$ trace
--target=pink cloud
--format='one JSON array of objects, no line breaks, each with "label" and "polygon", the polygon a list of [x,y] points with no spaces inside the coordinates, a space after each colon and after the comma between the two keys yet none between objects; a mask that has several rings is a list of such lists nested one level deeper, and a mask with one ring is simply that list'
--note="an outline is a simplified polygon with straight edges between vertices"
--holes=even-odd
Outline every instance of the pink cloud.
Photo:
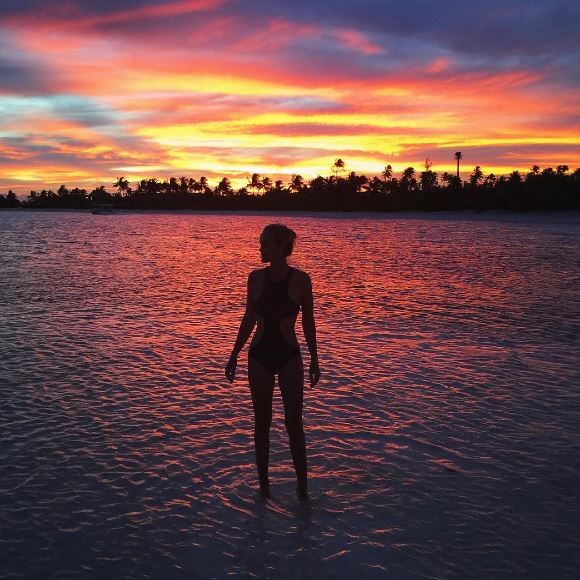
[{"label": "pink cloud", "polygon": [[347,47],[366,55],[380,54],[385,52],[383,47],[377,44],[372,42],[364,35],[360,31],[353,29],[339,29],[334,32],[335,37]]}]

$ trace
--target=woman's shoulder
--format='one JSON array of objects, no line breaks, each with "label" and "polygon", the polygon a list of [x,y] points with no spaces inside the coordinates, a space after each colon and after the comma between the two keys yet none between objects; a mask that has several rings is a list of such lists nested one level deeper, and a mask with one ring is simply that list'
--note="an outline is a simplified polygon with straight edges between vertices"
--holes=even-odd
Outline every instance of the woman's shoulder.
[{"label": "woman's shoulder", "polygon": [[266,270],[265,266],[264,268],[259,268],[251,270],[248,276],[248,281],[249,283],[253,283],[263,277],[266,271]]},{"label": "woman's shoulder", "polygon": [[307,287],[309,283],[311,283],[310,277],[308,273],[305,271],[300,269],[293,266],[292,267],[296,273],[296,277],[301,285]]},{"label": "woman's shoulder", "polygon": [[291,267],[297,272],[300,277],[305,279],[310,277],[308,273],[305,271],[301,269],[294,266]]}]

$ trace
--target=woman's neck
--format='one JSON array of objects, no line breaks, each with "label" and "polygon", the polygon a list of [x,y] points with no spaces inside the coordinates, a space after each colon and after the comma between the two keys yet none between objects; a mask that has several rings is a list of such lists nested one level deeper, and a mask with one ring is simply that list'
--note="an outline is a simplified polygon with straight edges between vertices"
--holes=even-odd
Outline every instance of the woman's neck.
[{"label": "woman's neck", "polygon": [[283,260],[281,261],[272,261],[270,264],[270,269],[271,273],[278,277],[284,273],[288,270],[289,266],[286,261],[287,260]]}]

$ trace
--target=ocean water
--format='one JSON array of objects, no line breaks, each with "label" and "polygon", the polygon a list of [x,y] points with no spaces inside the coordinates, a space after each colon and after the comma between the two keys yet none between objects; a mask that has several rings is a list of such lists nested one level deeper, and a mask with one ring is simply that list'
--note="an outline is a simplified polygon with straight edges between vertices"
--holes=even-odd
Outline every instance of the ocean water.
[{"label": "ocean water", "polygon": [[[98,215],[77,211],[2,211],[0,219],[0,579],[219,579],[224,578],[333,579],[577,579],[580,567],[580,213],[512,214],[503,212],[418,214],[139,212]],[[247,380],[247,347],[240,353],[236,380],[230,385],[223,372],[243,314],[247,274],[260,264],[258,236],[270,222],[284,222],[299,234],[291,264],[311,274],[322,380],[313,388],[305,387],[304,414],[311,500],[298,503],[280,392],[276,385],[270,454],[271,500],[258,497],[254,458],[252,405]],[[299,318],[296,327],[306,365],[309,357]]]}]

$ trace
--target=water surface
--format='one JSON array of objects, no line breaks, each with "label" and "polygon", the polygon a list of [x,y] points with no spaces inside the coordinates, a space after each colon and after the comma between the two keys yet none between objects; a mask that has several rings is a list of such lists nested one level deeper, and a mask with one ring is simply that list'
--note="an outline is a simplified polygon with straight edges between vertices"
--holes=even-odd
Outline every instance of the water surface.
[{"label": "water surface", "polygon": [[[531,213],[279,214],[188,212],[128,212],[106,217],[83,212],[0,211],[0,512],[1,578],[68,579],[265,578],[514,579],[576,578],[580,563],[579,517],[580,461],[580,214],[576,212]],[[322,379],[313,390],[306,389],[304,405],[311,501],[303,506],[294,497],[294,474],[284,426],[281,396],[276,386],[270,455],[272,499],[265,502],[256,495],[252,408],[246,373],[247,345],[240,355],[236,381],[230,385],[223,373],[243,313],[247,274],[260,266],[258,237],[264,225],[279,220],[299,233],[291,263],[312,277]],[[306,364],[309,356],[298,316],[296,329]]]}]

